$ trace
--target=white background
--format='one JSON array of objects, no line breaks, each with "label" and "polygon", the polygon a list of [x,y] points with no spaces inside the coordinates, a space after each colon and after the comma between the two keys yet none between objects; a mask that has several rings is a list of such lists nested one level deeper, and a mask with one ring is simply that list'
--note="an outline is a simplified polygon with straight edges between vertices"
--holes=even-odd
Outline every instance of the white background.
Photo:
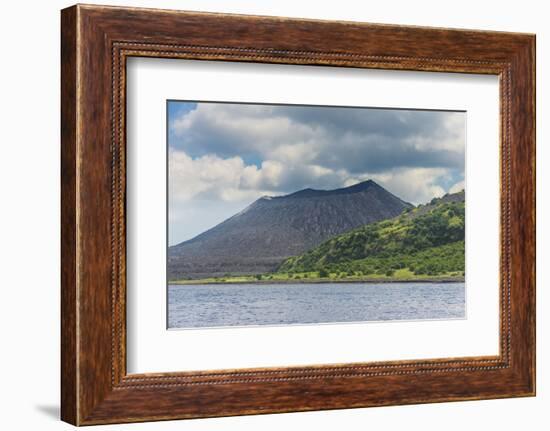
[{"label": "white background", "polygon": [[[2,198],[0,217],[0,274],[3,297],[0,306],[2,337],[0,399],[2,407],[0,427],[11,430],[28,429],[53,430],[71,428],[57,420],[59,404],[59,66],[59,9],[71,3],[63,1],[5,2],[0,19],[2,38],[2,63],[0,67],[1,133],[0,179]],[[544,187],[550,182],[550,171],[544,168],[550,161],[550,151],[546,145],[550,128],[542,119],[550,117],[549,67],[550,33],[545,2],[532,0],[518,2],[465,0],[460,2],[412,1],[360,2],[349,0],[320,2],[289,0],[244,1],[228,0],[166,1],[140,0],[112,2],[105,0],[101,3],[126,5],[331,19],[355,20],[386,23],[533,32],[537,32],[538,200],[538,349],[538,397],[531,398],[288,414],[100,427],[95,429],[194,430],[277,430],[283,428],[329,430],[399,429],[416,430],[465,430],[487,428],[502,430],[547,429],[550,420],[549,323],[550,298],[545,290],[550,274],[543,264],[550,259],[550,229],[547,221],[550,217],[550,195]]]},{"label": "white background", "polygon": [[[340,363],[470,356],[498,355],[499,259],[499,225],[493,221],[499,218],[499,84],[497,76],[395,71],[386,71],[282,65],[263,65],[142,58],[130,60],[128,67],[128,141],[127,145],[128,191],[127,241],[128,251],[128,372],[132,373]],[[176,330],[166,331],[166,237],[166,194],[158,192],[166,189],[166,99],[211,100],[352,106],[397,107],[423,109],[452,109],[466,111],[466,179],[467,185],[466,228],[467,318],[441,321],[379,322],[346,324]]]}]

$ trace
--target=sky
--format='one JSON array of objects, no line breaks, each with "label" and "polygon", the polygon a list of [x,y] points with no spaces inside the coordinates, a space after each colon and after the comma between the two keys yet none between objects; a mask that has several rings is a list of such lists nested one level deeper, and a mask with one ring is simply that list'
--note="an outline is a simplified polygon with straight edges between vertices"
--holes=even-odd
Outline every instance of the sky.
[{"label": "sky", "polygon": [[433,198],[464,189],[466,112],[288,105],[264,105],[224,103],[168,101],[169,244],[173,245],[192,238],[233,215],[264,195],[282,195],[306,188],[332,189],[348,186],[371,178],[400,198],[414,204],[425,203]]}]

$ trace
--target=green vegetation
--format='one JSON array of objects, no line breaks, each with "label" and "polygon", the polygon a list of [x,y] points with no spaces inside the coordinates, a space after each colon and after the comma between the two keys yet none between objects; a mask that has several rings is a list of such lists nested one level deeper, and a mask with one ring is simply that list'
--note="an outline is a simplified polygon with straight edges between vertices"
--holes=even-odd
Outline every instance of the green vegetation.
[{"label": "green vegetation", "polygon": [[193,285],[202,284],[242,284],[246,283],[255,284],[270,284],[301,283],[346,282],[369,282],[420,281],[425,282],[436,281],[457,281],[462,280],[463,276],[462,272],[453,272],[442,275],[428,276],[430,275],[418,275],[411,272],[408,269],[396,270],[390,277],[383,274],[376,274],[364,275],[358,272],[352,275],[345,273],[326,273],[327,275],[323,277],[319,276],[319,272],[299,273],[294,274],[284,273],[274,273],[264,274],[261,279],[251,275],[214,277],[201,279],[192,279],[170,280],[169,284]]},{"label": "green vegetation", "polygon": [[289,258],[278,269],[277,274],[288,274],[317,273],[319,278],[355,278],[402,278],[424,276],[464,276],[464,254],[465,206],[463,201],[447,202],[438,198],[429,204],[409,210],[395,218],[364,226],[333,238],[302,255]]},{"label": "green vegetation", "polygon": [[465,215],[464,192],[432,200],[429,204],[407,209],[398,217],[363,226],[332,238],[303,254],[289,258],[281,264],[277,271],[272,273],[249,275],[227,275],[197,280],[178,280],[169,282],[175,284],[247,283],[273,283],[369,281],[375,282],[388,281],[440,281],[463,280],[465,273]]}]

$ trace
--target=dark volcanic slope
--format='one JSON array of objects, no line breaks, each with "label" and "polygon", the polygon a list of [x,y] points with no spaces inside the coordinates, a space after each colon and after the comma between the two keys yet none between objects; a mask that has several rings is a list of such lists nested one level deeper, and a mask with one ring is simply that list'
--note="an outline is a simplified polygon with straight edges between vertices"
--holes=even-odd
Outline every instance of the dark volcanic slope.
[{"label": "dark volcanic slope", "polygon": [[305,189],[286,196],[261,198],[239,213],[192,239],[168,248],[168,278],[172,280],[182,278],[203,278],[228,274],[252,274],[272,271],[288,257],[300,254],[331,237],[363,225],[396,216],[411,205],[396,197],[374,182],[370,180],[350,187],[330,191]]}]

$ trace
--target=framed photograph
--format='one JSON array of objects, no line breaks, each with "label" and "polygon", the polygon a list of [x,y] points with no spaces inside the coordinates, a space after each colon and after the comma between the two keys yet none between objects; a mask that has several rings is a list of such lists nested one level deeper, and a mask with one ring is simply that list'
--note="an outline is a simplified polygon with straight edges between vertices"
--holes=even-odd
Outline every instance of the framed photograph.
[{"label": "framed photograph", "polygon": [[464,181],[466,112],[348,107],[201,102],[169,100],[167,105],[168,165],[168,329],[222,327],[465,318],[465,198]]},{"label": "framed photograph", "polygon": [[62,419],[76,425],[84,425],[527,396],[535,395],[535,35],[81,5],[62,10],[62,185]]}]

